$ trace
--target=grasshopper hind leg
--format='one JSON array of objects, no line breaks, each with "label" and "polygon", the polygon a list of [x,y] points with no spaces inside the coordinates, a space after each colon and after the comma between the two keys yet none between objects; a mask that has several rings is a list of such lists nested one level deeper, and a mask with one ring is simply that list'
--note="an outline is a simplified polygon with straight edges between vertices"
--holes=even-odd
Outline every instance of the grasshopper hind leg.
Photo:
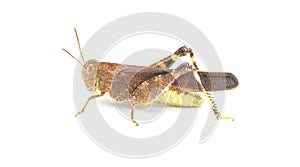
[{"label": "grasshopper hind leg", "polygon": [[179,58],[184,56],[188,53],[190,49],[185,46],[180,47],[176,52],[175,52],[171,55],[161,60],[150,65],[150,67],[155,67],[166,68],[170,68]]},{"label": "grasshopper hind leg", "polygon": [[[191,49],[185,46],[180,47],[175,53],[149,66],[152,67],[168,68],[171,66],[181,57],[186,56],[184,55],[189,54],[193,65],[192,70],[195,78],[197,82],[199,87],[204,94],[208,101],[217,119],[230,119],[233,121],[234,119],[230,117],[226,116],[221,116],[221,113],[219,112],[218,111],[215,103],[210,93],[206,91],[206,89],[203,85],[201,81],[201,79],[198,73],[199,71],[199,69],[195,60],[194,55]],[[173,92],[165,92],[168,94],[173,94]],[[174,103],[175,104],[178,105],[179,102],[178,101]],[[171,101],[167,100],[166,103],[170,103],[170,102]],[[179,97],[180,96],[175,96],[178,98],[174,98],[176,99],[180,98]],[[161,99],[159,99],[162,100],[162,101],[167,99]],[[165,98],[163,95],[161,98]],[[161,103],[161,101],[157,101],[160,103]],[[171,104],[173,104],[172,101]]]},{"label": "grasshopper hind leg", "polygon": [[199,87],[202,91],[207,99],[213,111],[216,118],[217,119],[229,119],[233,121],[234,121],[234,119],[228,116],[222,116],[220,112],[217,109],[217,107],[214,100],[213,99],[210,93],[206,91],[205,87],[203,85],[199,75],[198,76],[198,72],[199,70],[195,60],[194,55],[191,49],[188,50],[191,52],[189,52],[191,60],[193,65],[192,70],[195,78],[197,82]]}]

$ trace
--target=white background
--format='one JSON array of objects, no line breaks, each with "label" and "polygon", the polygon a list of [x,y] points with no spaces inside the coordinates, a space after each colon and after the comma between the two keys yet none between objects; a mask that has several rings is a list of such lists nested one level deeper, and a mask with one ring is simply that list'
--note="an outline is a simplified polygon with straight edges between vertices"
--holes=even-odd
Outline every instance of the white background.
[{"label": "white background", "polygon": [[[182,1],[157,1],[153,0],[148,2],[136,1],[114,1],[93,3],[88,1],[80,3],[73,1],[68,2],[14,1],[0,3],[0,30],[1,62],[0,69],[1,85],[0,89],[1,105],[0,130],[0,166],[51,166],[56,165],[79,166],[142,166],[146,167],[161,166],[230,166],[276,165],[283,166],[299,166],[298,160],[300,147],[299,126],[298,90],[299,52],[300,37],[299,6],[296,1],[223,1],[196,2]],[[73,52],[78,51],[72,29],[75,25],[79,30],[82,45],[102,26],[118,18],[126,15],[144,11],[153,12],[164,12],[176,15],[194,24],[207,36],[214,46],[222,62],[224,70],[232,72],[237,76],[240,82],[239,88],[227,93],[226,114],[235,116],[236,122],[222,121],[213,136],[204,144],[197,144],[201,132],[192,130],[185,140],[170,151],[162,155],[146,159],[129,159],[116,156],[105,151],[94,144],[85,134],[76,120],[73,116],[75,108],[73,102],[72,91],[73,71],[76,63],[60,50],[61,46]]]}]

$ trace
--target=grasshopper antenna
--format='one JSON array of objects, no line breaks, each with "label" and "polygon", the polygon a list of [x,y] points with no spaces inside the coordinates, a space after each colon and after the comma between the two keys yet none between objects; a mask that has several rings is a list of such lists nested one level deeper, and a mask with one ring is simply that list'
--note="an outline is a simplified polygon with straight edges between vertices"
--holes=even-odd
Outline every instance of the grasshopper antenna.
[{"label": "grasshopper antenna", "polygon": [[[74,29],[76,36],[77,41],[80,53],[83,63],[85,64],[85,61],[83,56],[82,51],[79,40],[78,34],[76,29],[74,26]],[[62,48],[63,52],[64,51],[77,61],[82,67],[84,65],[68,51],[66,49]]]},{"label": "grasshopper antenna", "polygon": [[62,48],[63,52],[64,51],[77,61],[82,67],[84,65],[76,58],[68,51],[66,49]]},{"label": "grasshopper antenna", "polygon": [[80,52],[80,54],[84,64],[85,64],[85,61],[83,56],[82,51],[79,40],[78,34],[76,29],[74,26],[74,30],[76,35],[78,45]]}]

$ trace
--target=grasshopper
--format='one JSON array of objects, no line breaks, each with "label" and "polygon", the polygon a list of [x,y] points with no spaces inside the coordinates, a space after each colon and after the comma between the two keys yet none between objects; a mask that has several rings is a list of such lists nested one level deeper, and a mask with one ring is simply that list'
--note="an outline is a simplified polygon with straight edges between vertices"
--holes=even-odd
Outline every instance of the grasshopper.
[{"label": "grasshopper", "polygon": [[[81,111],[77,112],[75,116],[78,116],[84,112],[86,107],[91,100],[101,97],[108,92],[111,98],[119,102],[124,102],[131,103],[131,121],[138,127],[138,123],[134,118],[134,109],[137,104],[146,105],[157,103],[182,107],[196,107],[201,105],[204,99],[196,92],[202,92],[208,101],[217,120],[218,119],[231,119],[233,122],[233,118],[226,116],[222,116],[218,110],[210,92],[216,91],[229,90],[238,86],[238,79],[231,73],[225,72],[210,72],[200,71],[196,63],[192,49],[185,46],[181,47],[173,54],[147,67],[143,66],[129,65],[107,62],[99,62],[95,60],[91,60],[85,61],[80,44],[77,30],[74,28],[82,61],[81,62],[65,49],[61,48],[64,51],[77,61],[82,67],[82,77],[87,88],[87,89],[94,94],[88,98]],[[170,69],[170,67],[173,63],[185,55],[189,55],[192,63],[190,66],[188,63],[183,63],[174,69]]]}]

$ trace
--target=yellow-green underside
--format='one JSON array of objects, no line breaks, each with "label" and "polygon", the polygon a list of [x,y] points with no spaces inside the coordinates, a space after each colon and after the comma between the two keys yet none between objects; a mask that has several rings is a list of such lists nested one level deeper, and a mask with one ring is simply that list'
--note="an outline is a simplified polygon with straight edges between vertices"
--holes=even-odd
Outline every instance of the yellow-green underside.
[{"label": "yellow-green underside", "polygon": [[196,107],[201,105],[204,101],[204,99],[198,94],[186,92],[181,92],[170,90],[166,91],[159,97],[153,103],[159,104],[163,104],[167,105],[185,107]]}]

